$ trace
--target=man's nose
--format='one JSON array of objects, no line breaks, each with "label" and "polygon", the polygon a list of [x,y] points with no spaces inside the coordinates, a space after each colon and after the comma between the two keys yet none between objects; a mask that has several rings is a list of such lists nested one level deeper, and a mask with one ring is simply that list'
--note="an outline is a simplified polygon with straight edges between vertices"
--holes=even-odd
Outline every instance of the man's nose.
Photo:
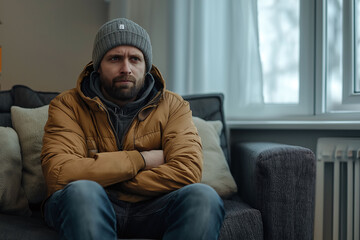
[{"label": "man's nose", "polygon": [[131,72],[131,70],[129,60],[125,59],[122,62],[120,70],[121,74],[130,74]]}]

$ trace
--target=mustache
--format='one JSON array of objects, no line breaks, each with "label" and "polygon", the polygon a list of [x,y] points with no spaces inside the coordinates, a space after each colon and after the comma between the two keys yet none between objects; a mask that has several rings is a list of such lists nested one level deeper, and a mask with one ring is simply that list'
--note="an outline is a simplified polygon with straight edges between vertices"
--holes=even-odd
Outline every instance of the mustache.
[{"label": "mustache", "polygon": [[136,81],[135,77],[134,76],[130,76],[124,75],[126,76],[120,76],[113,78],[113,82],[124,81],[129,81],[135,83]]}]

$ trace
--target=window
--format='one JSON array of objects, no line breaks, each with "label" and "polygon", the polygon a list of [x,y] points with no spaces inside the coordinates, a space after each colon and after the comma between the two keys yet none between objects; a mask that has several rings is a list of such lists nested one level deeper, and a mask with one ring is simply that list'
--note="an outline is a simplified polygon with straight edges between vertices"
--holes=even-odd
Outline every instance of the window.
[{"label": "window", "polygon": [[258,0],[259,43],[261,60],[262,63],[264,104],[269,104],[299,104],[299,53],[300,47],[299,43],[300,19],[300,14],[299,1],[279,0],[280,1]]},{"label": "window", "polygon": [[[124,0],[128,8],[117,6],[124,12],[124,16],[134,19],[148,30],[151,37],[154,53],[154,64],[158,66],[165,76],[168,89],[181,94],[190,94],[214,92],[223,92],[225,96],[225,114],[229,120],[344,120],[359,119],[360,115],[360,0],[256,0],[240,1],[236,0],[222,1],[215,0],[147,1],[147,5],[142,12],[137,6],[145,4],[140,0]],[[163,13],[154,15],[153,10]]]},{"label": "window", "polygon": [[343,52],[342,43],[343,23],[342,12],[343,8],[342,4],[342,0],[328,0],[325,13],[326,19],[325,28],[326,26],[326,33],[325,37],[326,47],[326,88],[326,111],[330,112],[330,111],[341,108],[342,100],[342,92],[343,88],[342,83],[343,66],[342,61]]},{"label": "window", "polygon": [[360,20],[359,15],[359,0],[344,1],[342,0],[327,0],[326,12],[326,50],[327,54],[326,61],[326,112],[333,113],[352,113],[360,111],[360,88],[358,72],[359,72],[359,59],[360,55],[359,50],[359,27],[357,23]]},{"label": "window", "polygon": [[[264,108],[272,108],[273,103],[281,106],[276,114],[280,119],[290,115],[294,118],[301,116],[325,116],[329,118],[349,118],[360,111],[360,0],[325,0],[321,1],[295,0],[286,1],[282,0],[276,1],[258,0],[259,44],[263,75]],[[290,112],[286,108],[291,104],[298,114]],[[316,46],[313,42],[317,42]]]},{"label": "window", "polygon": [[315,7],[314,1],[306,0],[280,0],[276,1],[262,0],[257,0],[257,7],[258,26],[259,36],[259,46],[262,69],[263,91],[263,101],[262,105],[248,107],[245,110],[250,118],[281,119],[292,119],[302,116],[311,116],[314,112],[314,73],[315,69],[314,64],[314,28],[314,16],[313,12]]}]

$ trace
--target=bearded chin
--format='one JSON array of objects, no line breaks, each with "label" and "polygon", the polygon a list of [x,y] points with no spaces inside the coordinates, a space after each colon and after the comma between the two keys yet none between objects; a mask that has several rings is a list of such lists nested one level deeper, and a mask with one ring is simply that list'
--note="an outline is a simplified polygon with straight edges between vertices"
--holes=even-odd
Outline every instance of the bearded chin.
[{"label": "bearded chin", "polygon": [[[110,81],[102,76],[100,75],[100,81],[102,86],[101,87],[104,94],[107,95],[114,100],[122,101],[126,102],[135,100],[137,97],[141,89],[143,88],[145,79],[145,74],[142,79],[140,79],[136,80],[134,76],[124,76],[116,77]],[[121,85],[119,86],[118,82],[123,80],[132,81],[132,84],[128,84],[127,86]]]},{"label": "bearded chin", "polygon": [[112,84],[111,86],[107,85],[104,86],[104,90],[106,91],[108,95],[115,99],[122,101],[127,101],[136,98],[139,91],[136,87],[136,85],[131,87],[132,88],[117,87]]}]

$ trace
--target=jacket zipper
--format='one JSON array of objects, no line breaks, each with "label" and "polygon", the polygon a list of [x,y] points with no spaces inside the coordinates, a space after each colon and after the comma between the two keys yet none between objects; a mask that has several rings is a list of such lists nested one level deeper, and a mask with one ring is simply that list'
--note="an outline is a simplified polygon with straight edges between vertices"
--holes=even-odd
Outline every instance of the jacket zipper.
[{"label": "jacket zipper", "polygon": [[[120,142],[119,137],[116,131],[110,118],[110,115],[108,111],[102,104],[98,103],[99,107],[105,111],[107,115],[108,120],[115,136],[117,145],[120,152],[121,151],[123,150],[123,145],[125,137],[134,121],[134,119],[138,116],[140,112],[151,106],[154,107],[156,106],[155,102],[161,97],[162,93],[160,93],[152,99],[149,103],[142,108],[136,113],[128,126],[124,132],[125,133],[124,136],[123,135]],[[135,137],[139,123],[141,122],[139,121],[137,121],[134,132],[133,143],[134,141],[134,149],[136,149],[135,141]]]},{"label": "jacket zipper", "polygon": [[[131,122],[128,126],[124,132],[125,133],[123,137],[122,138],[121,143],[123,146],[123,142],[124,140],[126,135],[131,127],[131,126],[136,118],[138,117],[139,113],[151,105],[150,101],[149,103],[139,110],[138,111],[134,116],[131,121]],[[136,121],[136,124],[134,130],[133,139],[134,149],[136,149],[135,140],[135,138],[138,126],[140,122],[141,121]],[[154,104],[153,106],[155,106]]]},{"label": "jacket zipper", "polygon": [[[131,125],[132,125],[135,118],[138,117],[139,113],[147,108],[152,107],[156,107],[156,103],[159,98],[161,97],[162,93],[160,92],[150,101],[142,108],[135,114],[132,120],[130,125],[128,127],[125,132],[127,133]],[[134,130],[133,139],[134,150],[135,149],[136,149],[135,139],[139,124],[140,124],[140,120],[139,119],[136,123]],[[122,140],[123,142],[123,139]]]},{"label": "jacket zipper", "polygon": [[99,107],[103,110],[104,110],[107,115],[108,122],[109,122],[113,132],[115,136],[117,146],[119,150],[122,150],[122,144],[120,144],[119,138],[117,132],[116,133],[115,128],[110,118],[110,115],[108,111],[102,104],[98,104]]}]

